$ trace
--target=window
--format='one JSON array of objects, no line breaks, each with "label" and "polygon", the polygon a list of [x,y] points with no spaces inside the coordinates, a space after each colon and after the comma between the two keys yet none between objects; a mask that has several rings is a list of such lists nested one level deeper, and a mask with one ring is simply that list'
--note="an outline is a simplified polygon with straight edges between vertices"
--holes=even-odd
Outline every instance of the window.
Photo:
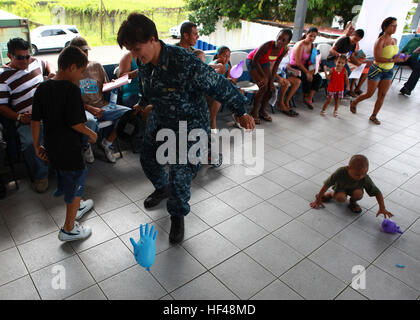
[{"label": "window", "polygon": [[75,28],[69,28],[67,29],[73,33],[78,34],[79,33],[77,29]]},{"label": "window", "polygon": [[53,29],[52,31],[51,29],[52,36],[63,35],[67,34],[66,33],[64,30],[60,29]]},{"label": "window", "polygon": [[47,37],[52,35],[51,32],[51,30],[46,30],[41,32],[41,37]]}]

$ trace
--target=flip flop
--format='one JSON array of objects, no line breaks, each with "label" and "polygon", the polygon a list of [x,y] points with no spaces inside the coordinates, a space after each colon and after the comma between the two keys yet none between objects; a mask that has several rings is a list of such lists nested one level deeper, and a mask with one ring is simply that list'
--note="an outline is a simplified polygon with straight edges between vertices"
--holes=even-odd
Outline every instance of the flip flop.
[{"label": "flip flop", "polygon": [[257,123],[258,125],[261,124],[261,119],[257,117],[252,116],[256,125]]},{"label": "flip flop", "polygon": [[382,123],[375,117],[371,118],[373,117],[371,117],[368,119],[374,123],[374,124],[379,125]]},{"label": "flip flop", "polygon": [[299,115],[299,113],[298,113],[293,110],[289,109],[288,111],[282,110],[281,111],[281,112],[290,117],[295,117]]},{"label": "flip flop", "polygon": [[303,101],[306,106],[311,110],[315,109],[314,108],[313,104],[308,102],[308,101],[305,100]]},{"label": "flip flop", "polygon": [[348,208],[354,213],[361,213],[362,211],[362,210],[358,204],[356,203],[350,202],[350,205],[349,203]]},{"label": "flip flop", "polygon": [[272,122],[272,118],[266,113],[261,113],[260,112],[259,117],[266,121],[271,122]]}]

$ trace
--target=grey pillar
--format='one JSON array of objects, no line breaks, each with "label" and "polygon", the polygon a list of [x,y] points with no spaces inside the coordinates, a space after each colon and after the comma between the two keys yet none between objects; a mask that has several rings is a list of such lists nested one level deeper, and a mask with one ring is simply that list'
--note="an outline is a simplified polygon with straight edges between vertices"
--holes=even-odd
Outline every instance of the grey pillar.
[{"label": "grey pillar", "polygon": [[301,38],[302,34],[304,30],[304,26],[308,4],[308,0],[297,0],[294,23],[293,36],[292,41],[299,41]]},{"label": "grey pillar", "polygon": [[420,3],[418,3],[415,15],[414,16],[412,21],[411,28],[412,31],[416,31],[419,25],[420,19]]}]

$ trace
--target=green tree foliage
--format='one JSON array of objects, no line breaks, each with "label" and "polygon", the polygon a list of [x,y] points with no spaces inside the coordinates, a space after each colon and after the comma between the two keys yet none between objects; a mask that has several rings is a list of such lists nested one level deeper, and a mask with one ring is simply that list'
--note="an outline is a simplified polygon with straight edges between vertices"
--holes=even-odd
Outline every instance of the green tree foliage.
[{"label": "green tree foliage", "polygon": [[[186,4],[187,10],[192,11],[188,19],[202,25],[202,34],[209,34],[214,31],[216,22],[222,17],[226,17],[227,19],[224,24],[229,29],[240,26],[240,19],[249,20],[253,20],[294,21],[295,8],[297,0],[186,0]],[[334,16],[341,16],[344,22],[351,20],[356,14],[352,7],[362,4],[363,0],[309,0],[306,21],[307,23],[318,22],[325,24],[331,23]]]},{"label": "green tree foliage", "polygon": [[16,0],[16,11],[17,15],[22,17],[25,18],[31,18],[34,5],[35,5],[35,0]]}]

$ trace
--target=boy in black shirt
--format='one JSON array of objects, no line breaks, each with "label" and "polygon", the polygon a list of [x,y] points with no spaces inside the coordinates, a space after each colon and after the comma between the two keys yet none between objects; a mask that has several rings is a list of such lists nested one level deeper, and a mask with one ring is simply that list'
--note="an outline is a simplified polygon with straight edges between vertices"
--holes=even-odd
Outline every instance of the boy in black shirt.
[{"label": "boy in black shirt", "polygon": [[[93,207],[93,200],[81,201],[84,189],[86,174],[86,168],[82,152],[84,143],[89,137],[89,142],[95,143],[97,137],[96,133],[85,126],[86,118],[80,90],[78,84],[87,65],[88,61],[86,56],[78,47],[70,46],[63,50],[58,59],[58,73],[54,78],[40,84],[35,93],[33,104],[31,126],[34,146],[37,156],[43,160],[48,160],[56,170],[57,180],[57,189],[53,195],[57,197],[63,195],[66,203],[66,217],[65,222],[59,233],[58,238],[63,241],[72,241],[86,238],[93,232],[89,226],[80,226],[75,220],[79,219]],[[40,121],[43,121],[45,145],[41,145],[39,137],[40,129]]]}]

